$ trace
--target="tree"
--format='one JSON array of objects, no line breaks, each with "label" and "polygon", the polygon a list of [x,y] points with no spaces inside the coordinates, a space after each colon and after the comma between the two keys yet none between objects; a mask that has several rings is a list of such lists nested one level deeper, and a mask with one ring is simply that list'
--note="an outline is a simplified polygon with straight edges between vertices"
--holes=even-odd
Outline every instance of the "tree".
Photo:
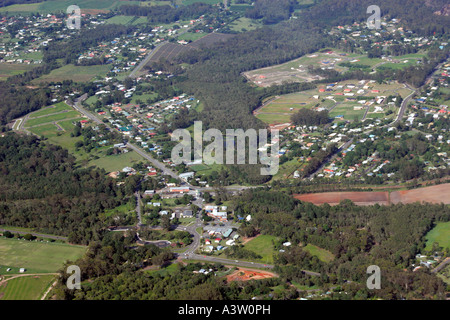
[{"label": "tree", "polygon": [[9,231],[5,231],[4,233],[3,231],[3,236],[7,238],[11,238],[15,236]]},{"label": "tree", "polygon": [[170,221],[170,217],[167,215],[163,215],[161,218],[161,224],[162,228],[168,231],[170,230],[171,225]]}]

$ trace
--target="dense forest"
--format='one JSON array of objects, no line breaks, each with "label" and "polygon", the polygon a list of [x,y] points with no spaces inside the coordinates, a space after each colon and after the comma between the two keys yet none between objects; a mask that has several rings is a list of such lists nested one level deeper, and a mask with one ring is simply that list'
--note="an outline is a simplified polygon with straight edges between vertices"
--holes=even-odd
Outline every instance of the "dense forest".
[{"label": "dense forest", "polygon": [[3,125],[16,118],[37,110],[50,103],[51,95],[50,90],[45,88],[33,89],[25,88],[21,87],[20,89],[14,86],[9,82],[0,82],[0,101],[2,101],[0,109],[0,124]]},{"label": "dense forest", "polygon": [[0,224],[31,228],[39,232],[67,236],[72,243],[86,244],[95,239],[101,239],[105,228],[112,223],[112,218],[107,218],[102,214],[104,210],[113,208],[120,204],[124,195],[122,190],[117,187],[111,178],[106,178],[104,172],[97,169],[85,169],[77,168],[74,157],[68,154],[67,150],[42,142],[35,137],[6,133],[0,140]]}]

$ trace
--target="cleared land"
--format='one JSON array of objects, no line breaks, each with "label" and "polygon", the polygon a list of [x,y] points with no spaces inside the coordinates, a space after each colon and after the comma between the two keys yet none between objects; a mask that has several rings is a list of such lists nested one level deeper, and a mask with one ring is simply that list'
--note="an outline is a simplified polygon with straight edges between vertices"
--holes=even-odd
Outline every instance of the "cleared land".
[{"label": "cleared land", "polygon": [[322,261],[328,263],[334,260],[334,256],[330,251],[326,250],[314,245],[310,244],[309,244],[303,248],[304,250],[308,251],[311,255],[316,256]]},{"label": "cleared land", "polygon": [[389,192],[333,192],[321,193],[299,194],[294,195],[295,198],[306,202],[310,202],[317,205],[327,203],[331,205],[337,205],[341,201],[347,199],[351,200],[357,205],[373,205],[377,203],[381,205],[385,205],[401,203],[408,204],[408,203],[423,202],[439,204],[441,203],[450,204],[450,198],[446,197],[442,197],[441,195],[450,194],[450,184],[443,184],[439,185],[410,190],[394,191],[389,194]]},{"label": "cleared land", "polygon": [[[348,120],[348,121],[361,120],[366,112],[368,118],[391,118],[395,116],[397,108],[391,105],[386,104],[386,97],[399,95],[404,98],[411,93],[411,90],[405,88],[405,85],[394,82],[380,84],[366,80],[359,81],[355,80],[349,80],[340,82],[321,85],[314,89],[273,97],[268,103],[254,111],[253,114],[259,119],[269,124],[277,124],[290,122],[290,116],[302,108],[306,108],[318,110],[329,109],[329,115],[337,121]],[[394,112],[388,116],[384,114],[389,110]],[[380,98],[382,102],[378,103]]]},{"label": "cleared land", "polygon": [[153,55],[149,61],[147,65],[151,65],[152,63],[157,62],[162,58],[169,60],[173,59],[183,52],[194,49],[211,46],[220,41],[225,41],[234,35],[230,34],[210,33],[191,43],[186,45],[183,45],[175,43],[167,43],[160,47]]},{"label": "cleared land", "polygon": [[0,63],[0,81],[6,81],[8,77],[24,73],[33,69],[40,65],[33,64],[27,65],[29,64],[20,64],[4,63]]},{"label": "cleared land", "polygon": [[87,247],[75,245],[71,245],[62,243],[51,243],[31,241],[4,238],[0,238],[0,262],[2,273],[6,273],[5,267],[26,268],[26,273],[52,273],[57,272],[60,267],[68,260],[74,261],[82,256],[85,252]]},{"label": "cleared land", "polygon": [[114,155],[106,156],[102,158],[90,161],[89,165],[94,165],[98,167],[103,168],[108,172],[117,171],[121,171],[125,167],[130,166],[141,161],[145,159],[135,152],[131,151],[129,152],[118,155]]},{"label": "cleared land", "polygon": [[277,275],[273,273],[257,270],[239,268],[231,274],[227,276],[226,275],[227,282],[236,281],[241,281],[258,280],[270,278],[275,277],[277,277]]},{"label": "cleared land", "polygon": [[308,82],[321,79],[321,77],[317,75],[313,75],[308,72],[308,67],[334,69],[334,70],[341,72],[348,69],[337,64],[344,62],[349,62],[355,60],[355,57],[363,57],[360,55],[354,54],[350,54],[337,50],[331,49],[323,52],[318,52],[303,56],[299,58],[282,64],[255,70],[243,73],[246,78],[258,86],[263,87],[268,87],[272,85],[280,85],[284,82]]},{"label": "cleared land", "polygon": [[92,79],[97,76],[105,76],[111,69],[110,65],[81,66],[76,66],[72,64],[68,64],[60,68],[53,70],[48,74],[42,76],[32,81],[33,84],[37,84],[45,82],[60,82],[66,80],[72,80],[75,82],[86,82]]},{"label": "cleared land", "polygon": [[245,249],[252,251],[262,256],[260,260],[266,263],[273,263],[273,255],[275,251],[272,242],[273,241],[277,240],[277,238],[273,236],[267,235],[260,235],[245,244]]}]

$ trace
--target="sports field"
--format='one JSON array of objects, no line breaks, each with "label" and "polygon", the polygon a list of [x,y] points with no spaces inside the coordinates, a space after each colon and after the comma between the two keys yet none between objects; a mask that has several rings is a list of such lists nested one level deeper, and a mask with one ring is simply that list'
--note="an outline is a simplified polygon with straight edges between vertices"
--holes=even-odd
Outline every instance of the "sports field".
[{"label": "sports field", "polygon": [[12,239],[0,237],[0,264],[2,274],[6,274],[5,267],[26,268],[26,273],[52,273],[56,272],[61,268],[65,261],[69,260],[73,261],[81,257],[85,252],[87,247],[75,245],[71,245],[62,243],[52,243]]},{"label": "sports field", "polygon": [[12,279],[3,283],[0,287],[0,300],[39,300],[50,286],[55,279],[55,275],[41,275],[37,276],[25,276]]}]

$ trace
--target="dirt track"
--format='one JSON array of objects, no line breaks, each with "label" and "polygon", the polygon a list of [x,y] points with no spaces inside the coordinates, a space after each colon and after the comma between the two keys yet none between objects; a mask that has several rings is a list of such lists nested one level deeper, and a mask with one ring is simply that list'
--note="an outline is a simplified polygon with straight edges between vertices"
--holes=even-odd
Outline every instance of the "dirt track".
[{"label": "dirt track", "polygon": [[333,192],[321,193],[299,194],[294,195],[295,198],[306,202],[310,202],[317,205],[327,203],[331,205],[337,205],[341,201],[347,199],[351,200],[357,205],[373,205],[377,203],[381,205],[385,205],[401,203],[405,204],[419,202],[425,202],[437,204],[441,203],[450,204],[450,183],[410,190],[394,191],[390,193],[386,191],[384,192]]}]

